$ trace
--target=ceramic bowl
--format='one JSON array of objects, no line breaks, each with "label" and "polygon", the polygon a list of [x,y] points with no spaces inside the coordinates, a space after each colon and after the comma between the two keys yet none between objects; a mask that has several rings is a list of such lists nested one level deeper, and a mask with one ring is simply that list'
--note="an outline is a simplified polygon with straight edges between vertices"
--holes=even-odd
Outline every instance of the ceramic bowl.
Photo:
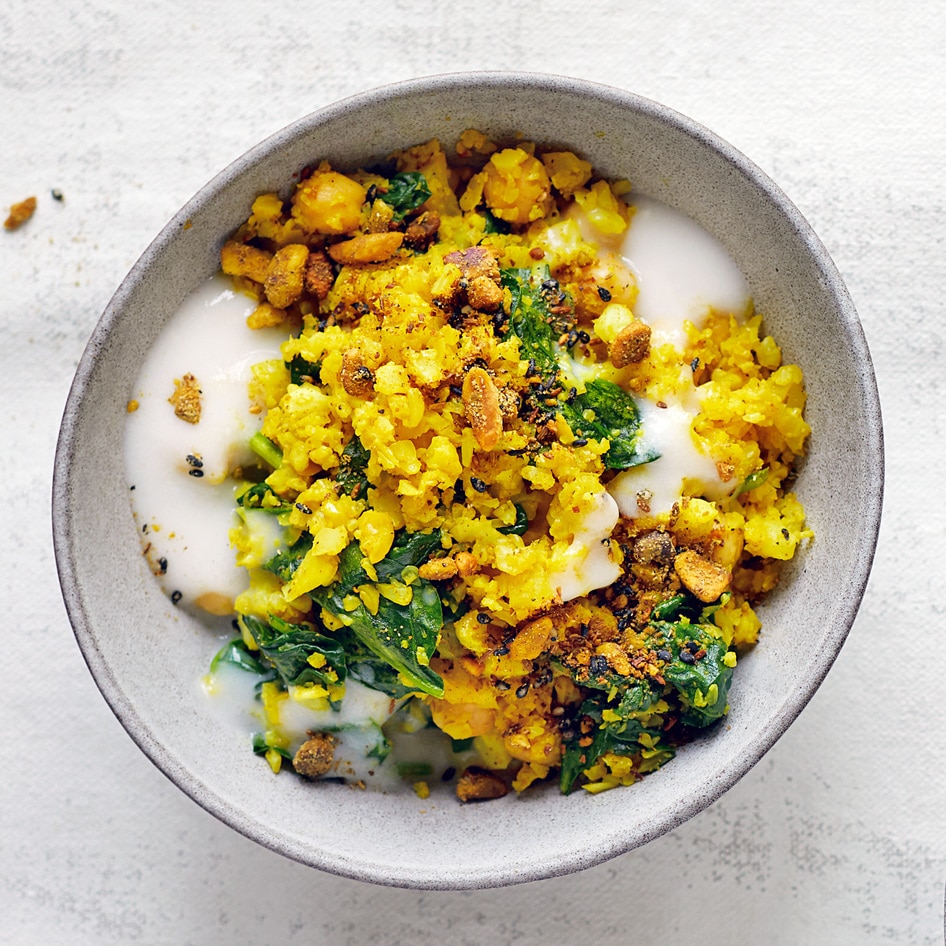
[{"label": "ceramic bowl", "polygon": [[[870,356],[850,297],[822,244],[783,192],[744,156],[706,129],[669,109],[624,91],[566,78],[508,73],[474,73],[425,78],[367,92],[316,112],[264,141],[213,179],[170,222],[128,274],[96,327],[78,369],[65,412],[56,460],[53,509],[56,552],[65,602],[82,652],[103,695],[134,740],[164,773],[204,808],[257,842],[306,864],[360,880],[415,887],[466,888],[523,882],[585,868],[650,841],[700,812],[743,776],[786,730],[820,685],[849,631],[865,587],[879,526],[883,471],[881,421]],[[675,760],[630,789],[563,797],[553,788],[464,807],[449,797],[421,801],[409,789],[389,795],[271,775],[247,749],[243,734],[223,728],[197,684],[218,642],[197,622],[170,605],[143,560],[121,463],[125,408],[143,360],[162,326],[188,293],[217,270],[221,242],[243,221],[256,194],[286,187],[301,167],[323,158],[348,169],[433,137],[452,143],[465,128],[477,128],[495,139],[529,138],[581,152],[604,178],[630,178],[637,192],[651,195],[686,213],[722,242],[745,274],[758,308],[789,361],[801,364],[806,378],[812,444],[796,487],[817,539],[795,560],[763,607],[764,636],[740,663],[725,724],[681,750]]]}]

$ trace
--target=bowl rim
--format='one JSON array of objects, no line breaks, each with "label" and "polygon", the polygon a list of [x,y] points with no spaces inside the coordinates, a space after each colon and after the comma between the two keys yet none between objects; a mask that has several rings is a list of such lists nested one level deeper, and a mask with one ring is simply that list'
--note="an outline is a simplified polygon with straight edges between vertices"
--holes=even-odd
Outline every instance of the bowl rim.
[{"label": "bowl rim", "polygon": [[[158,233],[123,279],[94,328],[80,360],[65,405],[55,455],[52,486],[52,528],[55,559],[64,602],[80,651],[97,685],[113,713],[140,749],[167,778],[215,817],[262,846],[328,872],[360,880],[421,889],[482,888],[531,881],[583,869],[644,844],[673,829],[709,806],[747,773],[778,740],[804,708],[832,666],[854,622],[868,581],[879,533],[883,501],[884,451],[880,402],[872,361],[862,326],[836,265],[806,220],[779,187],[745,155],[703,125],[655,101],[609,85],[554,74],[510,71],[473,71],[431,75],[383,85],[347,97],[313,111],[263,139],[225,167],[197,191]],[[458,95],[476,88],[506,87],[589,96],[640,113],[708,146],[730,164],[775,206],[804,246],[838,306],[842,331],[860,365],[857,396],[871,440],[867,449],[877,490],[865,499],[866,526],[858,538],[856,569],[850,576],[847,599],[806,680],[775,712],[766,727],[750,742],[739,764],[717,775],[687,806],[665,812],[634,838],[616,837],[614,843],[589,850],[575,850],[552,865],[504,866],[472,875],[460,865],[454,876],[406,875],[393,865],[354,863],[346,856],[312,849],[292,837],[274,837],[229,801],[219,796],[165,747],[138,714],[135,705],[103,655],[86,609],[85,596],[73,557],[74,515],[71,507],[69,471],[78,448],[76,435],[82,401],[91,382],[94,365],[127,301],[157,259],[197,209],[286,140],[328,124],[348,112],[425,92],[449,89]]]}]

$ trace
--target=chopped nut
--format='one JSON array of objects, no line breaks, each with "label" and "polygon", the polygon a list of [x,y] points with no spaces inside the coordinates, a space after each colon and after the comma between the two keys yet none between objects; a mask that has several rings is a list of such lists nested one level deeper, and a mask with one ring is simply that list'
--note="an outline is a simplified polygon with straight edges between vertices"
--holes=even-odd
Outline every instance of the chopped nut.
[{"label": "chopped nut", "polygon": [[489,277],[484,275],[470,280],[467,290],[467,298],[470,305],[475,309],[487,312],[495,312],[501,304],[503,297],[503,289]]},{"label": "chopped nut", "polygon": [[264,290],[268,301],[276,308],[284,309],[296,302],[302,294],[304,286],[304,275],[309,252],[307,247],[301,244],[290,244],[278,250],[270,262],[264,282]]},{"label": "chopped nut", "polygon": [[422,579],[434,581],[450,579],[456,575],[458,570],[456,562],[451,558],[437,558],[430,560],[419,567],[418,571],[419,575]]},{"label": "chopped nut", "polygon": [[334,759],[334,750],[337,743],[336,737],[329,733],[315,733],[297,751],[292,761],[293,767],[298,774],[310,779],[317,779],[331,770]]},{"label": "chopped nut", "polygon": [[381,233],[360,234],[347,241],[333,245],[328,248],[328,255],[337,262],[344,265],[352,265],[382,262],[390,258],[400,247],[404,239],[404,234],[397,231],[390,231]]},{"label": "chopped nut", "polygon": [[490,800],[504,797],[508,792],[508,786],[498,775],[477,767],[470,767],[463,772],[457,780],[456,793],[459,800],[464,803],[474,801]]},{"label": "chopped nut", "polygon": [[471,281],[479,277],[484,276],[497,283],[500,279],[499,265],[496,258],[488,248],[480,246],[476,246],[463,250],[452,251],[444,256],[444,262],[456,264],[460,269],[462,276]]},{"label": "chopped nut", "polygon": [[242,276],[264,284],[273,254],[253,246],[233,241],[226,242],[221,251],[221,269],[225,274],[233,276]]},{"label": "chopped nut", "polygon": [[462,396],[466,415],[478,444],[482,450],[487,451],[494,449],[503,429],[498,390],[489,375],[483,368],[474,367],[467,372],[462,388]]},{"label": "chopped nut", "polygon": [[521,626],[509,647],[511,657],[520,660],[534,660],[546,649],[552,634],[554,627],[552,619],[546,615]]},{"label": "chopped nut", "polygon": [[436,212],[428,211],[409,224],[405,230],[404,243],[414,249],[421,251],[426,250],[436,237],[441,223],[441,218]]},{"label": "chopped nut", "polygon": [[643,322],[636,321],[620,331],[611,344],[609,350],[609,358],[615,367],[620,368],[642,361],[648,354],[651,336],[651,328]]},{"label": "chopped nut", "polygon": [[174,407],[174,412],[177,417],[191,424],[198,424],[201,414],[201,391],[194,375],[189,372],[180,379],[174,379],[175,391],[168,400]]},{"label": "chopped nut", "polygon": [[323,250],[310,251],[306,264],[304,278],[304,284],[306,291],[313,295],[320,301],[324,300],[334,284],[335,276],[330,260]]},{"label": "chopped nut", "polygon": [[514,420],[518,415],[521,404],[521,399],[518,393],[511,388],[505,387],[498,389],[498,402],[501,414],[504,422]]},{"label": "chopped nut", "polygon": [[339,376],[345,391],[352,397],[366,397],[373,391],[375,379],[372,371],[364,364],[361,354],[357,348],[349,348],[344,352],[342,366]]},{"label": "chopped nut", "polygon": [[651,532],[640,536],[634,543],[632,551],[633,560],[638,563],[668,565],[672,562],[675,550],[673,542],[670,536],[662,532]]},{"label": "chopped nut", "polygon": [[684,586],[702,602],[707,603],[714,601],[730,587],[731,577],[730,571],[704,558],[693,550],[687,550],[677,555],[674,562],[675,570]]},{"label": "chopped nut", "polygon": [[717,461],[716,464],[717,474],[722,482],[729,482],[732,480],[735,470],[734,464],[724,461]]},{"label": "chopped nut", "polygon": [[468,577],[476,573],[480,570],[480,564],[475,555],[469,552],[458,552],[455,559],[457,570],[461,577]]},{"label": "chopped nut", "polygon": [[37,202],[35,196],[31,196],[22,201],[12,205],[9,214],[4,223],[5,230],[14,230],[21,226],[29,220],[36,210]]}]

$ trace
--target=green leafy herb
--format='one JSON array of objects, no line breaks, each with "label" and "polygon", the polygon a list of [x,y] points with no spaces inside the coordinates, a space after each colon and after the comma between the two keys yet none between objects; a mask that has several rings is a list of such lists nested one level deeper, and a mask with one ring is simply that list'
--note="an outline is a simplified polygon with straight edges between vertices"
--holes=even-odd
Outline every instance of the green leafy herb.
[{"label": "green leafy herb", "polygon": [[274,745],[268,743],[264,735],[260,733],[255,733],[252,738],[252,744],[253,752],[258,755],[264,755],[271,750],[276,751],[282,758],[291,761],[293,756],[284,748]]},{"label": "green leafy herb", "polygon": [[484,217],[485,221],[484,234],[507,234],[511,232],[511,225],[505,221],[497,217],[488,209],[484,207],[480,207],[477,212]]},{"label": "green leafy herb", "polygon": [[737,496],[754,489],[760,486],[768,480],[769,470],[767,467],[756,471],[748,475],[735,493]]},{"label": "green leafy herb", "polygon": [[235,638],[222,647],[210,662],[210,674],[215,673],[222,664],[229,664],[251,673],[260,675],[264,675],[267,671],[266,669],[249,649],[241,638]]},{"label": "green leafy herb", "polygon": [[671,652],[672,658],[663,669],[662,676],[676,693],[683,708],[680,719],[686,725],[703,728],[725,715],[732,678],[732,668],[723,663],[728,649],[724,642],[712,633],[713,629],[705,624],[651,622],[653,645]]},{"label": "green leafy herb", "polygon": [[[249,615],[242,615],[239,620],[256,642],[262,654],[271,662],[284,685],[331,684],[344,681],[346,674],[346,659],[344,649],[338,640],[322,635],[309,626],[293,624],[271,615],[268,623]],[[314,655],[321,655],[325,662],[319,667],[315,667],[308,659]]]},{"label": "green leafy herb", "polygon": [[[439,594],[432,583],[418,578],[411,583],[412,597],[408,604],[400,605],[380,595],[376,613],[372,613],[353,593],[358,586],[372,584],[362,565],[363,557],[359,544],[354,541],[340,554],[338,580],[327,588],[313,590],[311,596],[350,631],[370,653],[386,663],[403,676],[408,685],[435,696],[443,696],[443,680],[427,665],[434,653],[443,623],[443,612]],[[396,534],[394,544],[387,557],[374,566],[380,583],[400,579],[405,568],[416,567],[426,561],[432,549],[440,544],[440,533],[411,533],[401,530]]]},{"label": "green leafy herb", "polygon": [[[578,776],[606,753],[632,757],[642,752],[641,736],[647,734],[650,746],[659,745],[665,754],[662,761],[671,758],[674,751],[663,744],[660,726],[648,726],[654,704],[660,696],[657,690],[646,680],[626,688],[619,699],[611,700],[603,693],[595,694],[584,701],[577,717],[565,731],[564,750],[560,779],[560,789],[565,795],[571,791]],[[618,717],[604,721],[604,710],[610,710],[609,717]],[[592,742],[584,747],[580,743],[590,737]],[[658,716],[652,718],[659,723],[663,720]]]},{"label": "green leafy herb", "polygon": [[313,544],[313,536],[308,531],[300,533],[299,537],[288,549],[275,555],[263,565],[265,569],[275,574],[285,582],[290,581]]},{"label": "green leafy herb", "polygon": [[537,373],[547,382],[552,382],[559,372],[555,335],[552,327],[547,303],[540,289],[542,280],[549,278],[548,266],[538,268],[534,271],[527,268],[501,270],[501,285],[510,292],[509,320],[506,337],[516,336],[520,343],[519,359],[529,362]]},{"label": "green leafy herb", "polygon": [[660,456],[659,452],[641,446],[642,431],[637,407],[632,396],[613,382],[602,379],[595,379],[587,383],[585,392],[570,401],[562,401],[562,414],[577,437],[609,440],[610,446],[603,458],[606,466],[612,469],[624,469],[652,461]]},{"label": "green leafy herb", "polygon": [[245,509],[258,509],[272,513],[280,513],[288,511],[292,508],[292,504],[284,500],[264,482],[252,485],[241,494],[237,500],[239,505]]},{"label": "green leafy herb", "polygon": [[321,383],[320,371],[321,369],[321,361],[314,363],[308,361],[303,356],[296,354],[286,365],[289,370],[291,383],[298,385],[305,383],[316,384]]},{"label": "green leafy herb", "polygon": [[516,516],[515,522],[511,525],[502,527],[496,531],[506,535],[517,535],[521,536],[528,530],[529,524],[529,519],[525,509],[519,504],[515,504]]},{"label": "green leafy herb", "polygon": [[258,456],[275,469],[278,469],[282,462],[282,453],[278,446],[272,441],[261,433],[258,432],[249,439],[249,446]]},{"label": "green leafy herb", "polygon": [[433,774],[433,768],[429,763],[421,762],[403,762],[397,764],[396,768],[398,776],[404,779],[411,780],[427,778]]},{"label": "green leafy herb", "polygon": [[346,445],[340,458],[340,464],[335,473],[335,479],[338,484],[340,493],[357,498],[366,498],[369,483],[366,472],[367,465],[370,458],[370,453],[363,445],[361,441],[357,436],[353,436]]},{"label": "green leafy herb", "polygon": [[401,172],[389,179],[387,191],[382,194],[381,198],[386,204],[394,209],[394,221],[400,221],[411,211],[418,207],[431,197],[431,192],[424,175],[419,172]]},{"label": "green leafy herb", "polygon": [[693,620],[699,616],[703,609],[703,604],[687,591],[664,600],[654,607],[651,614],[651,621],[663,622],[678,619],[683,616]]},{"label": "green leafy herb", "polygon": [[388,662],[377,657],[361,645],[360,641],[352,635],[352,644],[345,647],[348,658],[347,668],[348,676],[359,681],[370,688],[386,694],[395,699],[401,699],[409,694],[417,692],[417,686],[407,686],[401,682],[399,673]]}]

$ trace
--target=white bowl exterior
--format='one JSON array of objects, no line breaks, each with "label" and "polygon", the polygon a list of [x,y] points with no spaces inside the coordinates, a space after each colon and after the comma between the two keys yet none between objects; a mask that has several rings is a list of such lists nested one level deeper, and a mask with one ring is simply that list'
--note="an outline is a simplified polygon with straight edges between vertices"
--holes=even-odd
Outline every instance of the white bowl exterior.
[{"label": "white bowl exterior", "polygon": [[[883,471],[880,412],[869,354],[851,300],[823,247],[785,196],[747,159],[703,128],[669,110],[631,94],[571,79],[504,73],[432,77],[369,92],[315,113],[268,139],[215,178],[181,210],[137,263],[106,310],[80,364],[63,420],[54,483],[54,536],[64,595],[81,649],[104,695],[130,734],[164,773],[213,814],[255,840],[302,862],[357,879],[414,887],[459,888],[523,882],[583,868],[647,842],[700,811],[750,769],[800,712],[833,662],[855,615],[869,571],[880,517]],[[683,749],[672,763],[628,790],[562,797],[552,788],[483,805],[461,806],[445,796],[421,801],[410,790],[388,795],[270,775],[237,732],[221,727],[198,684],[217,643],[200,623],[169,604],[146,568],[130,506],[122,456],[126,405],[149,346],[186,295],[217,269],[220,244],[242,221],[259,192],[282,190],[305,165],[326,158],[339,168],[352,168],[384,157],[396,148],[438,137],[448,145],[471,126],[503,141],[520,137],[575,149],[609,178],[628,177],[637,192],[652,195],[690,215],[721,241],[744,272],[768,330],[805,373],[813,435],[798,490],[817,538],[795,561],[761,611],[765,626],[760,646],[739,662],[725,724]]]}]

